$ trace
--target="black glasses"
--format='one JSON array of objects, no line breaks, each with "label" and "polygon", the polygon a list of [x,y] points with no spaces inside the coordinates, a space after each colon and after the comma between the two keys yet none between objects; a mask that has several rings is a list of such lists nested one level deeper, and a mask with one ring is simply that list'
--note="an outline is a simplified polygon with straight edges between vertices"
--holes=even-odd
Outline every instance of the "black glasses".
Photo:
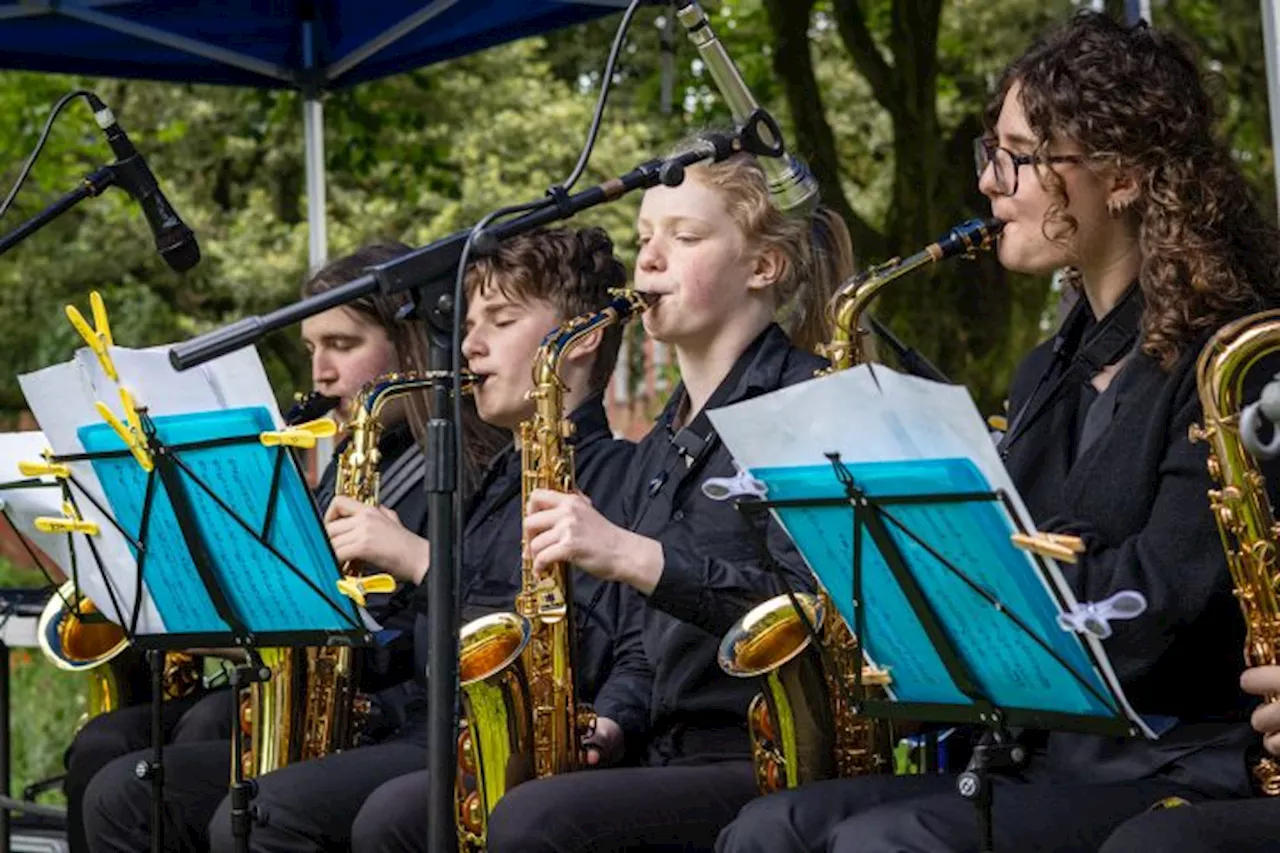
[{"label": "black glasses", "polygon": [[1082,163],[1092,158],[1088,155],[1049,155],[1017,154],[999,145],[989,137],[983,136],[974,139],[974,152],[977,175],[980,179],[988,165],[992,166],[996,190],[1006,196],[1013,196],[1017,193],[1020,166],[1032,164]]}]

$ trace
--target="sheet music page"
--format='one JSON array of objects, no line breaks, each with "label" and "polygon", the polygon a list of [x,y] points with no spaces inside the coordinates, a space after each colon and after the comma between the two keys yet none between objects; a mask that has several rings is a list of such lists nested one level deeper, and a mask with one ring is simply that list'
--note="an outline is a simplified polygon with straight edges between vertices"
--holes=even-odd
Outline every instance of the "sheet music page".
[{"label": "sheet music page", "polygon": [[[264,406],[277,426],[283,422],[256,348],[244,348],[186,372],[176,371],[168,361],[168,346],[141,349],[112,347],[109,351],[121,380],[111,381],[95,354],[86,347],[79,349],[69,361],[19,376],[19,382],[31,410],[55,455],[71,455],[85,452],[76,431],[83,426],[104,423],[93,404],[101,400],[121,419],[124,414],[118,389],[121,384],[131,391],[139,407],[145,406],[153,416],[256,406]],[[93,542],[106,574],[98,578],[93,550],[84,536],[72,537],[84,591],[111,621],[123,622],[131,615],[137,576],[137,565],[127,540],[93,501],[108,509],[104,490],[89,462],[72,462],[72,474],[87,495],[77,500],[84,518],[99,523],[100,533]],[[142,634],[166,633],[165,625],[149,592],[144,589],[137,629]],[[121,614],[112,606],[108,585],[125,605]]]},{"label": "sheet music page", "polygon": [[[994,442],[967,389],[901,374],[881,365],[864,365],[712,411],[708,415],[738,464],[768,483],[770,499],[844,496],[826,455],[835,451],[869,495],[1000,490],[1009,496],[1015,518],[1028,531],[1036,528],[995,449]],[[971,522],[960,512],[910,505],[893,507],[888,513],[927,533],[938,551],[982,585],[999,585],[1008,604],[1036,611],[1046,639],[1112,688],[1129,718],[1137,721],[1097,640],[1083,637],[1080,648],[1054,624],[1058,600],[1065,609],[1078,605],[1058,566],[1046,559],[1040,572],[1033,558],[1011,547],[1006,529],[993,530],[991,517]],[[878,595],[886,613],[866,612],[869,652],[894,659],[905,701],[967,702],[955,688],[879,555],[864,564],[864,596]],[[772,511],[808,558],[819,563],[834,601],[849,622],[852,612],[852,510],[808,508]],[[1034,707],[1036,693],[1062,667],[1027,647],[1015,654],[1011,651],[1026,639],[1010,635],[1005,647],[993,648],[976,663],[1016,702],[1020,697]],[[983,615],[992,605],[947,577],[943,564],[894,531],[895,542],[929,583],[928,594],[946,602],[949,613],[969,613],[968,634],[955,640],[972,651],[986,646],[972,631],[979,620],[993,630],[1002,626]],[[1083,711],[1098,702],[1078,687],[1062,691],[1063,710]],[[963,486],[965,467],[974,472],[974,485]],[[1008,581],[1014,571],[1023,587]],[[1093,661],[1081,654],[1086,646],[1093,654]]]}]

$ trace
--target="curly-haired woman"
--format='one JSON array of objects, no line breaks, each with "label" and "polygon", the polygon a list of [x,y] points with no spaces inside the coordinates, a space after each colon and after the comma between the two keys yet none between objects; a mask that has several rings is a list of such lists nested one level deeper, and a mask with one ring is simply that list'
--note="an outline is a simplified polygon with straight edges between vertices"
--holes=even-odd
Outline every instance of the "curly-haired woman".
[{"label": "curly-haired woman", "polygon": [[[1015,374],[1010,397],[1010,423],[999,450],[1039,528],[1081,536],[1087,548],[1075,565],[1061,567],[1079,601],[1099,601],[1122,589],[1141,590],[1149,606],[1139,618],[1115,624],[1104,646],[1131,703],[1160,736],[1152,741],[1027,731],[1016,733],[1031,758],[1018,771],[1001,774],[993,794],[995,849],[1093,853],[1117,824],[1164,799],[1240,798],[1250,793],[1245,754],[1255,743],[1239,681],[1243,628],[1208,499],[1207,448],[1188,439],[1188,427],[1200,419],[1195,360],[1211,333],[1234,317],[1280,303],[1280,233],[1262,217],[1227,149],[1212,133],[1213,109],[1193,56],[1178,40],[1144,25],[1125,27],[1099,14],[1083,13],[1040,40],[1006,70],[987,116],[987,133],[975,143],[980,188],[1005,226],[997,253],[1006,269],[1037,275],[1063,268],[1082,296],[1055,335],[1028,355]],[[719,838],[719,851],[792,850],[870,853],[981,850],[976,809],[956,793],[954,777],[874,777],[826,782],[755,800]]]}]

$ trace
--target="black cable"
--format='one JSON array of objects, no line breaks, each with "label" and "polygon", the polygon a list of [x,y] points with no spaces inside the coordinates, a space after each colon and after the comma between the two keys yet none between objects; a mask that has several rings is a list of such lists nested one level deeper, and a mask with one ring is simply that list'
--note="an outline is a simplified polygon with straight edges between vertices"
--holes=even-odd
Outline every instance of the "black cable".
[{"label": "black cable", "polygon": [[578,161],[570,175],[559,187],[566,192],[570,191],[584,172],[595,144],[612,81],[618,56],[634,16],[643,0],[632,0],[621,20],[607,60],[598,98],[587,139]]},{"label": "black cable", "polygon": [[36,144],[15,183],[8,195],[0,205],[0,219],[7,213],[21,187],[28,177],[35,162],[46,143],[54,122],[60,113],[71,100],[77,96],[85,98],[87,102],[93,97],[91,93],[85,90],[75,90],[63,96],[56,102]]}]

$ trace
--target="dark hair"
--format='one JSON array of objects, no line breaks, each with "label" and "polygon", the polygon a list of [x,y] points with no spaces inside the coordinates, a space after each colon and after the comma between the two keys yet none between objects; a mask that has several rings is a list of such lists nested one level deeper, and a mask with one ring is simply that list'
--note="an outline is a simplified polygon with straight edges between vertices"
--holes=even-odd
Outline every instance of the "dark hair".
[{"label": "dark hair", "polygon": [[[564,320],[600,310],[611,300],[609,290],[625,286],[627,279],[626,268],[615,255],[612,240],[602,228],[592,227],[580,229],[554,228],[537,229],[503,241],[493,253],[477,259],[468,270],[466,285],[469,295],[492,287],[508,299],[527,302],[536,300],[551,304]],[[622,328],[616,324],[606,328],[590,376],[590,391],[597,392],[604,388],[613,372],[622,338]]]},{"label": "dark hair", "polygon": [[[829,301],[841,283],[853,273],[854,264],[852,240],[844,220],[832,210],[821,206],[807,216],[781,212],[770,198],[767,178],[756,157],[741,152],[717,163],[701,163],[688,169],[688,177],[718,191],[724,198],[727,211],[750,242],[780,250],[784,261],[783,271],[773,286],[776,306],[788,328],[788,334],[797,346],[812,351],[830,339],[830,320],[827,309]],[[696,138],[679,146],[677,150],[686,150]]]},{"label": "dark hair", "polygon": [[[411,302],[408,293],[388,294],[379,291],[356,299],[343,306],[384,331],[392,344],[401,371],[425,372],[428,366],[427,345],[420,322],[410,319],[398,319],[399,312]],[[412,248],[395,240],[367,244],[346,255],[326,264],[307,279],[301,289],[303,298],[321,294],[362,276],[369,267],[385,263],[410,252]],[[464,491],[468,492],[478,483],[481,472],[508,437],[500,430],[486,423],[477,414],[473,400],[467,398],[462,405],[463,423],[459,425],[465,438]],[[425,393],[406,394],[409,425],[418,443],[425,447],[427,423],[431,416],[430,395]]]},{"label": "dark hair", "polygon": [[[994,127],[1006,94],[1014,84],[1020,84],[1019,99],[1043,154],[1054,139],[1079,142],[1094,163],[1105,163],[1137,175],[1141,192],[1130,210],[1137,219],[1142,261],[1139,280],[1145,299],[1142,350],[1169,368],[1196,338],[1233,317],[1263,308],[1280,296],[1280,232],[1264,217],[1229,149],[1213,134],[1214,107],[1190,47],[1174,36],[1142,23],[1127,27],[1100,13],[1084,11],[1042,38],[1006,69],[986,116],[988,128]],[[1062,180],[1050,170],[1045,185],[1055,198],[1044,224],[1046,237],[1063,240],[1079,226],[1066,211],[1068,201]],[[1067,280],[1079,287],[1079,271],[1068,270]]]}]

